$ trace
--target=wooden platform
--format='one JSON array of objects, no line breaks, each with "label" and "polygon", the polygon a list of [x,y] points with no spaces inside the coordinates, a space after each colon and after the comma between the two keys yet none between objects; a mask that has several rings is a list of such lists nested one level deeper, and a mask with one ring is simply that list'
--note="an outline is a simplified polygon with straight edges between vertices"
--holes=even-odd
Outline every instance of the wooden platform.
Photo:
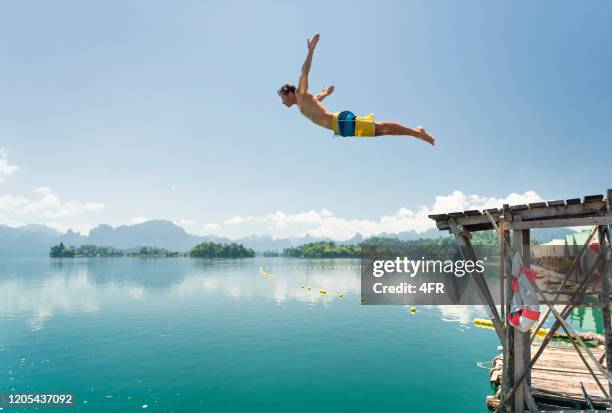
[{"label": "wooden platform", "polygon": [[[537,404],[543,407],[554,406],[576,408],[588,408],[579,383],[583,384],[589,397],[600,398],[605,397],[571,344],[554,344],[550,343],[533,367],[531,373],[531,383],[532,393]],[[491,382],[499,386],[501,381],[503,366],[503,355],[499,354],[493,361],[493,367],[490,372]],[[583,350],[583,353],[603,386],[607,389],[607,381],[605,376],[599,372],[593,363]],[[492,409],[499,407],[499,390],[496,395],[487,397],[487,406]],[[599,360],[603,353],[603,347],[590,349]],[[611,406],[604,402],[593,403],[596,409],[604,409]],[[531,347],[531,353],[535,354],[540,346],[538,342]]]}]

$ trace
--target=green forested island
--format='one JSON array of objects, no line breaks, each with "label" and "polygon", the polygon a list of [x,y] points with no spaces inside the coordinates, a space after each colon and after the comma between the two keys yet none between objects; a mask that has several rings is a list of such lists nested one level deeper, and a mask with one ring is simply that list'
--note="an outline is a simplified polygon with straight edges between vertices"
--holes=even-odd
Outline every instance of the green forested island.
[{"label": "green forested island", "polygon": [[235,243],[229,244],[203,243],[195,246],[188,253],[182,253],[161,248],[153,247],[142,247],[137,249],[123,250],[108,246],[82,245],[78,247],[66,246],[61,243],[50,248],[49,256],[55,258],[90,257],[121,257],[125,256],[132,257],[177,257],[181,256],[213,258],[233,258],[252,257],[256,255],[252,249],[248,249],[241,245]]},{"label": "green forested island", "polygon": [[221,244],[210,242],[204,242],[193,247],[186,255],[190,257],[201,258],[246,258],[255,256],[255,250],[245,247],[241,244],[234,243],[228,244]]},{"label": "green forested island", "polygon": [[139,249],[123,250],[108,246],[82,245],[78,247],[66,246],[62,243],[59,244],[52,247],[49,254],[50,257],[58,258],[67,257],[121,257],[125,256],[146,257],[176,257],[184,254],[174,251],[170,251],[162,248],[150,247],[142,247]]},{"label": "green forested island", "polygon": [[[184,256],[198,258],[247,258],[255,256],[255,250],[236,243],[225,244],[210,242],[203,242],[193,247],[187,252],[170,251],[163,248],[149,247],[143,247],[135,249],[123,250],[108,246],[84,245],[77,247],[67,246],[62,243],[51,247],[49,255],[56,258],[69,257],[120,257],[124,256],[137,257],[173,257]],[[360,258],[363,247],[387,247],[391,248],[453,246],[457,244],[453,236],[448,236],[435,239],[424,239],[405,241],[396,238],[380,237],[369,238],[358,244],[350,245],[344,245],[331,241],[324,241],[306,244],[295,247],[285,248],[282,252],[274,251],[267,251],[262,254],[267,257],[312,258]],[[491,246],[499,245],[499,239],[493,231],[482,231],[473,234],[471,242],[474,246],[485,245]]]}]

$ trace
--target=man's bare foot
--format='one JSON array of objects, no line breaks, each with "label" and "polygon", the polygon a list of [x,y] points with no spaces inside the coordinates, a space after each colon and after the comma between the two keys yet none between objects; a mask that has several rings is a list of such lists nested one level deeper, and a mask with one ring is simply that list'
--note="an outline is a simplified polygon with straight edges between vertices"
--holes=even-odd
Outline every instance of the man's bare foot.
[{"label": "man's bare foot", "polygon": [[422,140],[431,144],[431,145],[435,145],[435,138],[427,133],[423,127],[419,125],[414,129],[417,133],[417,137]]}]

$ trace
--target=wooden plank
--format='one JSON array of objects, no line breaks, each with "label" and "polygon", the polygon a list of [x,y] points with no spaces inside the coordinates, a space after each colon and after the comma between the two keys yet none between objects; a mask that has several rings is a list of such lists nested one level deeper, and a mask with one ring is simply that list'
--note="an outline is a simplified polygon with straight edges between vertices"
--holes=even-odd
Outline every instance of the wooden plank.
[{"label": "wooden plank", "polygon": [[464,215],[469,216],[478,216],[482,215],[481,211],[477,210],[468,210],[463,212],[466,214]]},{"label": "wooden plank", "polygon": [[593,202],[586,204],[578,203],[578,204],[545,208],[530,210],[525,210],[516,212],[512,215],[520,217],[523,221],[530,220],[548,218],[569,218],[577,216],[604,216],[605,214],[603,202]]},{"label": "wooden plank", "polygon": [[566,202],[567,205],[572,205],[581,204],[581,199],[579,198],[574,198],[570,199],[567,199]]},{"label": "wooden plank", "polygon": [[547,203],[549,207],[558,206],[564,206],[565,204],[565,200],[555,200],[551,201],[548,201]]},{"label": "wooden plank", "polygon": [[530,209],[545,208],[547,207],[547,203],[545,202],[535,202],[537,203],[532,203],[528,204],[529,208]]},{"label": "wooden plank", "polygon": [[602,201],[604,197],[602,194],[598,194],[596,195],[588,195],[584,197],[584,201],[585,203],[597,201]]},{"label": "wooden plank", "polygon": [[551,228],[560,227],[602,225],[612,225],[612,217],[603,216],[605,217],[584,217],[578,218],[556,219],[540,220],[516,222],[510,223],[510,228],[518,230],[522,229]]},{"label": "wooden plank", "polygon": [[432,219],[436,221],[443,219],[448,219],[448,215],[446,214],[431,214],[433,215],[428,215],[428,218]]},{"label": "wooden plank", "polygon": [[465,213],[463,212],[454,212],[447,214],[452,218],[456,218],[465,217]]},{"label": "wooden plank", "polygon": [[529,206],[525,204],[521,204],[519,205],[514,205],[510,206],[510,211],[515,212],[513,211],[518,211],[522,210],[529,209]]},{"label": "wooden plank", "polygon": [[497,208],[492,208],[488,209],[484,209],[483,211],[486,211],[490,213],[491,214],[496,214],[500,212],[501,211]]},{"label": "wooden plank", "polygon": [[[540,404],[546,401],[560,403],[560,405],[571,405],[577,402],[585,404],[581,387],[581,382],[590,396],[596,398],[594,403],[604,410],[609,404],[596,399],[605,397],[573,348],[563,344],[548,346],[531,370],[531,376],[532,383],[530,387],[534,399]],[[502,356],[497,356],[494,360],[494,367],[491,373],[491,379],[495,378],[494,384],[500,384],[499,378],[504,374],[505,362]],[[596,357],[603,355],[603,349],[591,349]],[[531,345],[531,351],[538,351],[538,345]],[[596,375],[601,380],[605,380],[605,376],[601,374]],[[589,360],[589,364],[595,369],[593,361]],[[499,406],[499,399],[496,399],[496,406]]]}]

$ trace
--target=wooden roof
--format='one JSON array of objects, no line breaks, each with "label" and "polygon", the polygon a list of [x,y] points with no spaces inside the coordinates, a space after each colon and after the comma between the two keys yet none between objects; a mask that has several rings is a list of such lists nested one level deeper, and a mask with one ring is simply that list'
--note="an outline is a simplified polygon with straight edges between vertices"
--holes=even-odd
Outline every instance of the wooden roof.
[{"label": "wooden roof", "polygon": [[612,225],[612,218],[608,211],[608,202],[603,195],[586,195],[583,200],[576,198],[518,205],[504,205],[504,209],[469,210],[461,212],[455,212],[444,214],[438,214],[428,215],[431,219],[435,220],[438,230],[449,230],[449,220],[454,219],[457,225],[461,226],[470,231],[489,230],[493,228],[489,219],[483,212],[487,211],[497,223],[504,210],[509,211],[511,218],[510,229],[545,228],[590,225]]}]

